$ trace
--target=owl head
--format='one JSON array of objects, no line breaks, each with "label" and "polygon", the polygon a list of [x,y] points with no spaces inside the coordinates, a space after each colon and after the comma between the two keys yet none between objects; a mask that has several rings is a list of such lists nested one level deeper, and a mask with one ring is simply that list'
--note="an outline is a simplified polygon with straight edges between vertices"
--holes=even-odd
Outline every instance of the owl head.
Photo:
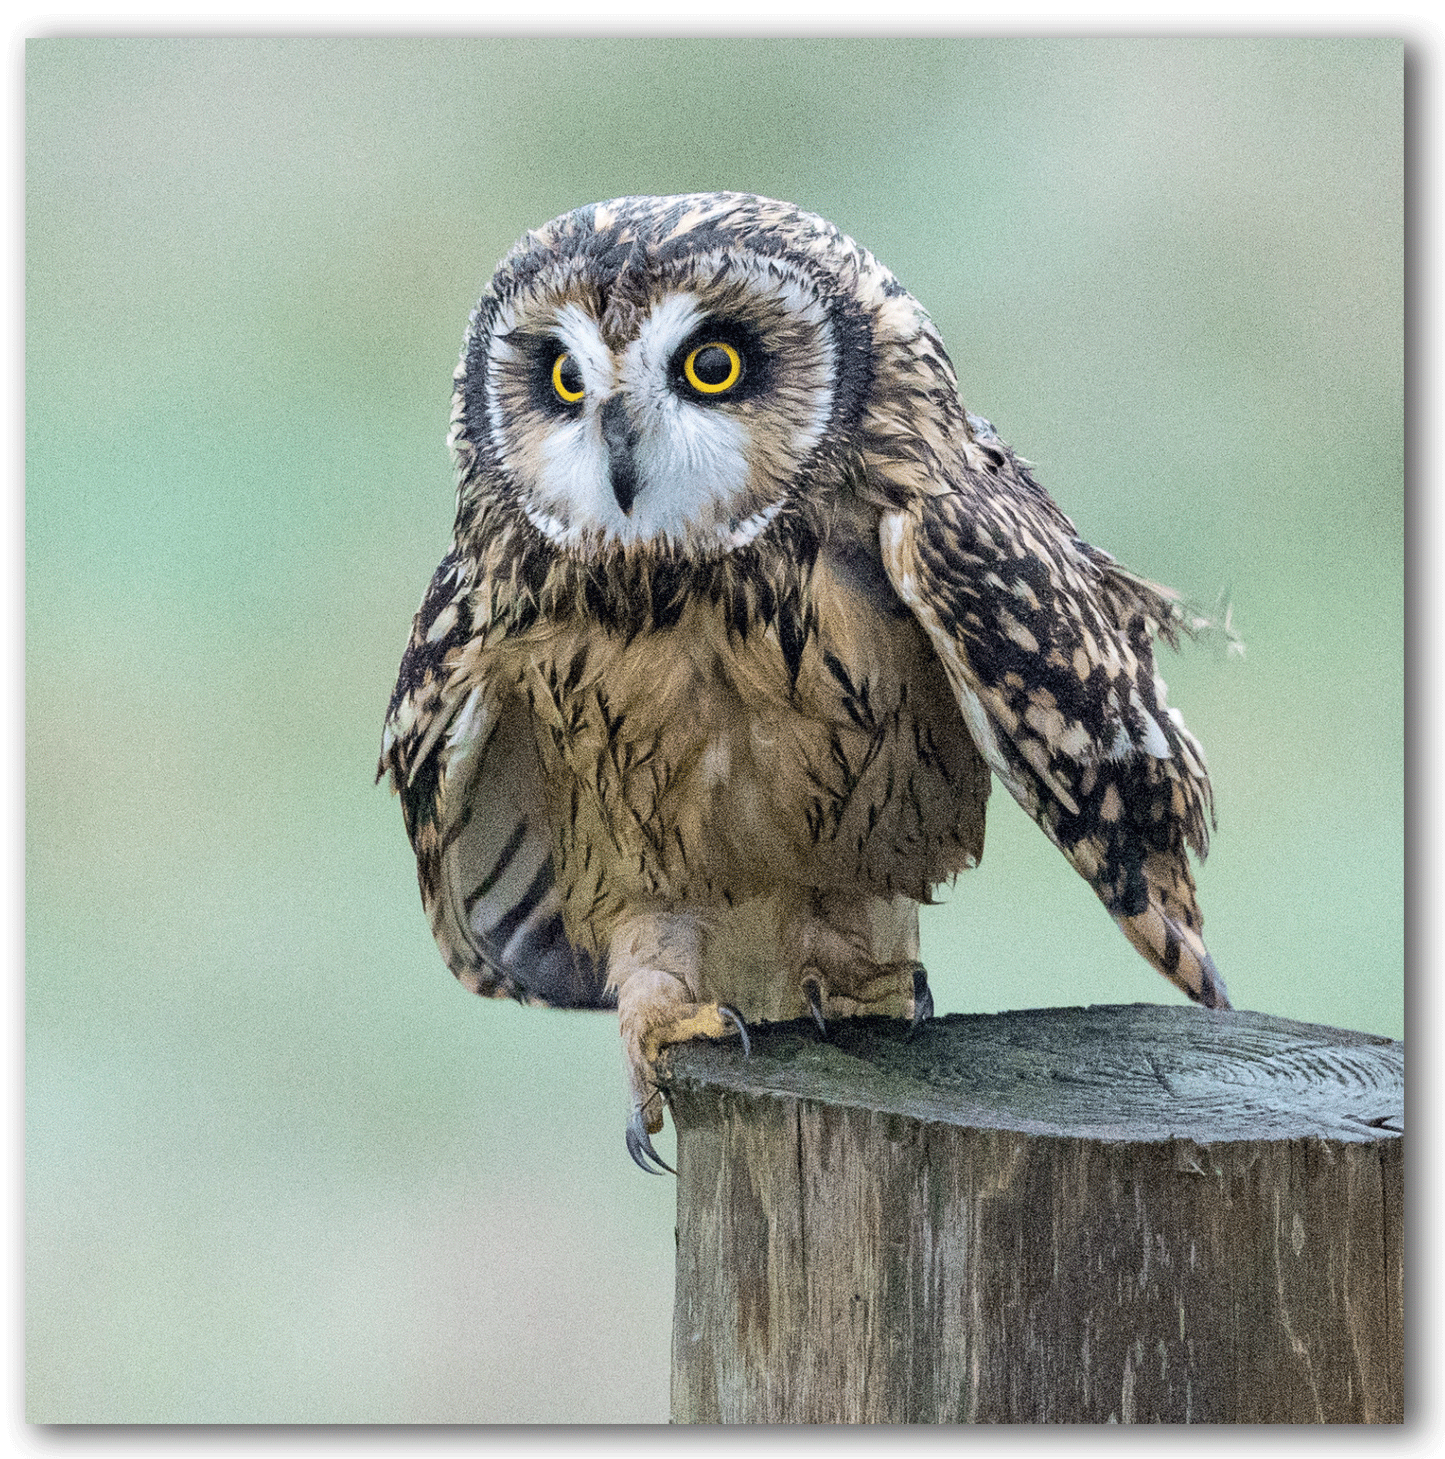
[{"label": "owl head", "polygon": [[579,208],[526,235],[502,263],[473,313],[456,379],[451,440],[459,468],[461,514],[518,513],[555,549],[583,557],[652,548],[704,559],[748,546],[794,499],[816,499],[818,483],[842,480],[860,452],[880,374],[906,342],[927,333],[943,356],[922,310],[883,267],[830,223],[785,203],[739,193],[625,198]]}]

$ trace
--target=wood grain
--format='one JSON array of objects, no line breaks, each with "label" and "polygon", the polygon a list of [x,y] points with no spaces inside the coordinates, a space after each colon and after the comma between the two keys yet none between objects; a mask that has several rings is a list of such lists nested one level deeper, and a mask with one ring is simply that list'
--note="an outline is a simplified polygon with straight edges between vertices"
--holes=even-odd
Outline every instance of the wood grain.
[{"label": "wood grain", "polygon": [[669,1055],[663,1075],[678,1128],[679,1202],[672,1411],[675,1422],[1399,1422],[1403,1416],[1402,1331],[1403,1045],[1382,1038],[1250,1014],[1139,1005],[936,1019],[909,1041],[886,1019],[840,1023],[827,1043],[806,1022],[758,1028],[749,1060],[735,1045],[686,1044]]}]

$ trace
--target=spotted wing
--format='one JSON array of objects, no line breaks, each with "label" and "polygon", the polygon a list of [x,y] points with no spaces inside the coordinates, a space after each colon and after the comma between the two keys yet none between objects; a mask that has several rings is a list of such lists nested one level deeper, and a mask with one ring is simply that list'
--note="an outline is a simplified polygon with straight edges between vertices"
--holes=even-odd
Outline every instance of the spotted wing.
[{"label": "spotted wing", "polygon": [[1167,700],[1153,660],[1156,634],[1174,643],[1186,617],[1171,593],[1136,577],[1077,537],[1071,524],[1026,469],[989,431],[987,449],[960,454],[948,472],[881,517],[881,544],[890,581],[926,630],[949,676],[969,730],[991,768],[1097,893],[1130,941],[1157,969],[1199,1003],[1228,1008],[1227,993],[1201,937],[1202,922],[1186,847],[1204,857],[1212,815],[1211,791],[1201,748]]},{"label": "spotted wing", "polygon": [[387,716],[377,777],[387,773],[401,798],[406,828],[416,855],[421,894],[435,939],[451,972],[473,992],[562,1007],[612,1007],[616,997],[605,988],[605,968],[566,939],[552,866],[551,841],[538,759],[523,706],[498,694],[486,676],[486,657],[473,642],[463,566],[454,552],[442,561],[416,617]]}]

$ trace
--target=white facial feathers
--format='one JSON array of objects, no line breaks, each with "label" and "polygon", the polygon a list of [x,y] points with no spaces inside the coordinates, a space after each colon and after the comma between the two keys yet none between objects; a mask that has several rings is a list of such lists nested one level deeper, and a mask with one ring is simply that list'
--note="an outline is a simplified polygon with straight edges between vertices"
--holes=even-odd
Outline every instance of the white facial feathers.
[{"label": "white facial feathers", "polygon": [[[598,296],[572,279],[515,296],[499,310],[491,334],[484,395],[491,438],[524,512],[535,527],[559,547],[586,552],[612,544],[655,543],[708,552],[731,551],[754,540],[773,520],[827,430],[833,407],[837,349],[826,308],[806,278],[793,276],[770,260],[698,259],[690,280],[665,288],[619,335],[597,318]],[[744,371],[736,389],[712,394],[687,385],[681,362],[707,342],[715,324],[720,339],[736,342]],[[553,398],[550,370],[560,354],[569,354],[569,391],[582,384],[581,399]]]},{"label": "white facial feathers", "polygon": [[715,405],[682,398],[672,378],[672,361],[682,345],[707,316],[699,300],[690,294],[669,294],[643,320],[637,338],[626,347],[619,371],[621,388],[637,438],[636,461],[640,486],[629,522],[635,541],[665,537],[681,542],[689,535],[689,528],[716,527],[721,518],[731,517],[743,499],[749,476],[749,431],[742,421]]}]

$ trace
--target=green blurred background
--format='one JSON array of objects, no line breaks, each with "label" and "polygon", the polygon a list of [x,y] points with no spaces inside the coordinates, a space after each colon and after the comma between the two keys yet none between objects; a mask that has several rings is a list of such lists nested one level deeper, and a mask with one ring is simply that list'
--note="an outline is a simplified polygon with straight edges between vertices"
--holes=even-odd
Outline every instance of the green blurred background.
[{"label": "green blurred background", "polygon": [[[430,942],[396,803],[371,781],[383,712],[414,606],[449,537],[453,487],[444,446],[451,375],[469,308],[500,256],[527,226],[608,195],[730,188],[784,197],[826,216],[875,251],[929,308],[952,352],[967,401],[1029,459],[1085,537],[1206,605],[1227,589],[1247,656],[1200,644],[1164,664],[1172,693],[1211,757],[1220,827],[1200,883],[1211,948],[1241,1007],[1402,1035],[1402,47],[1379,41],[45,41],[27,58],[27,1408],[33,1421],[661,1421],[667,1418],[674,1188],[628,1162],[615,1020],[477,1001],[453,983]],[[984,865],[924,918],[924,949],[940,1011],[1173,999],[1043,837],[997,789]]]}]

